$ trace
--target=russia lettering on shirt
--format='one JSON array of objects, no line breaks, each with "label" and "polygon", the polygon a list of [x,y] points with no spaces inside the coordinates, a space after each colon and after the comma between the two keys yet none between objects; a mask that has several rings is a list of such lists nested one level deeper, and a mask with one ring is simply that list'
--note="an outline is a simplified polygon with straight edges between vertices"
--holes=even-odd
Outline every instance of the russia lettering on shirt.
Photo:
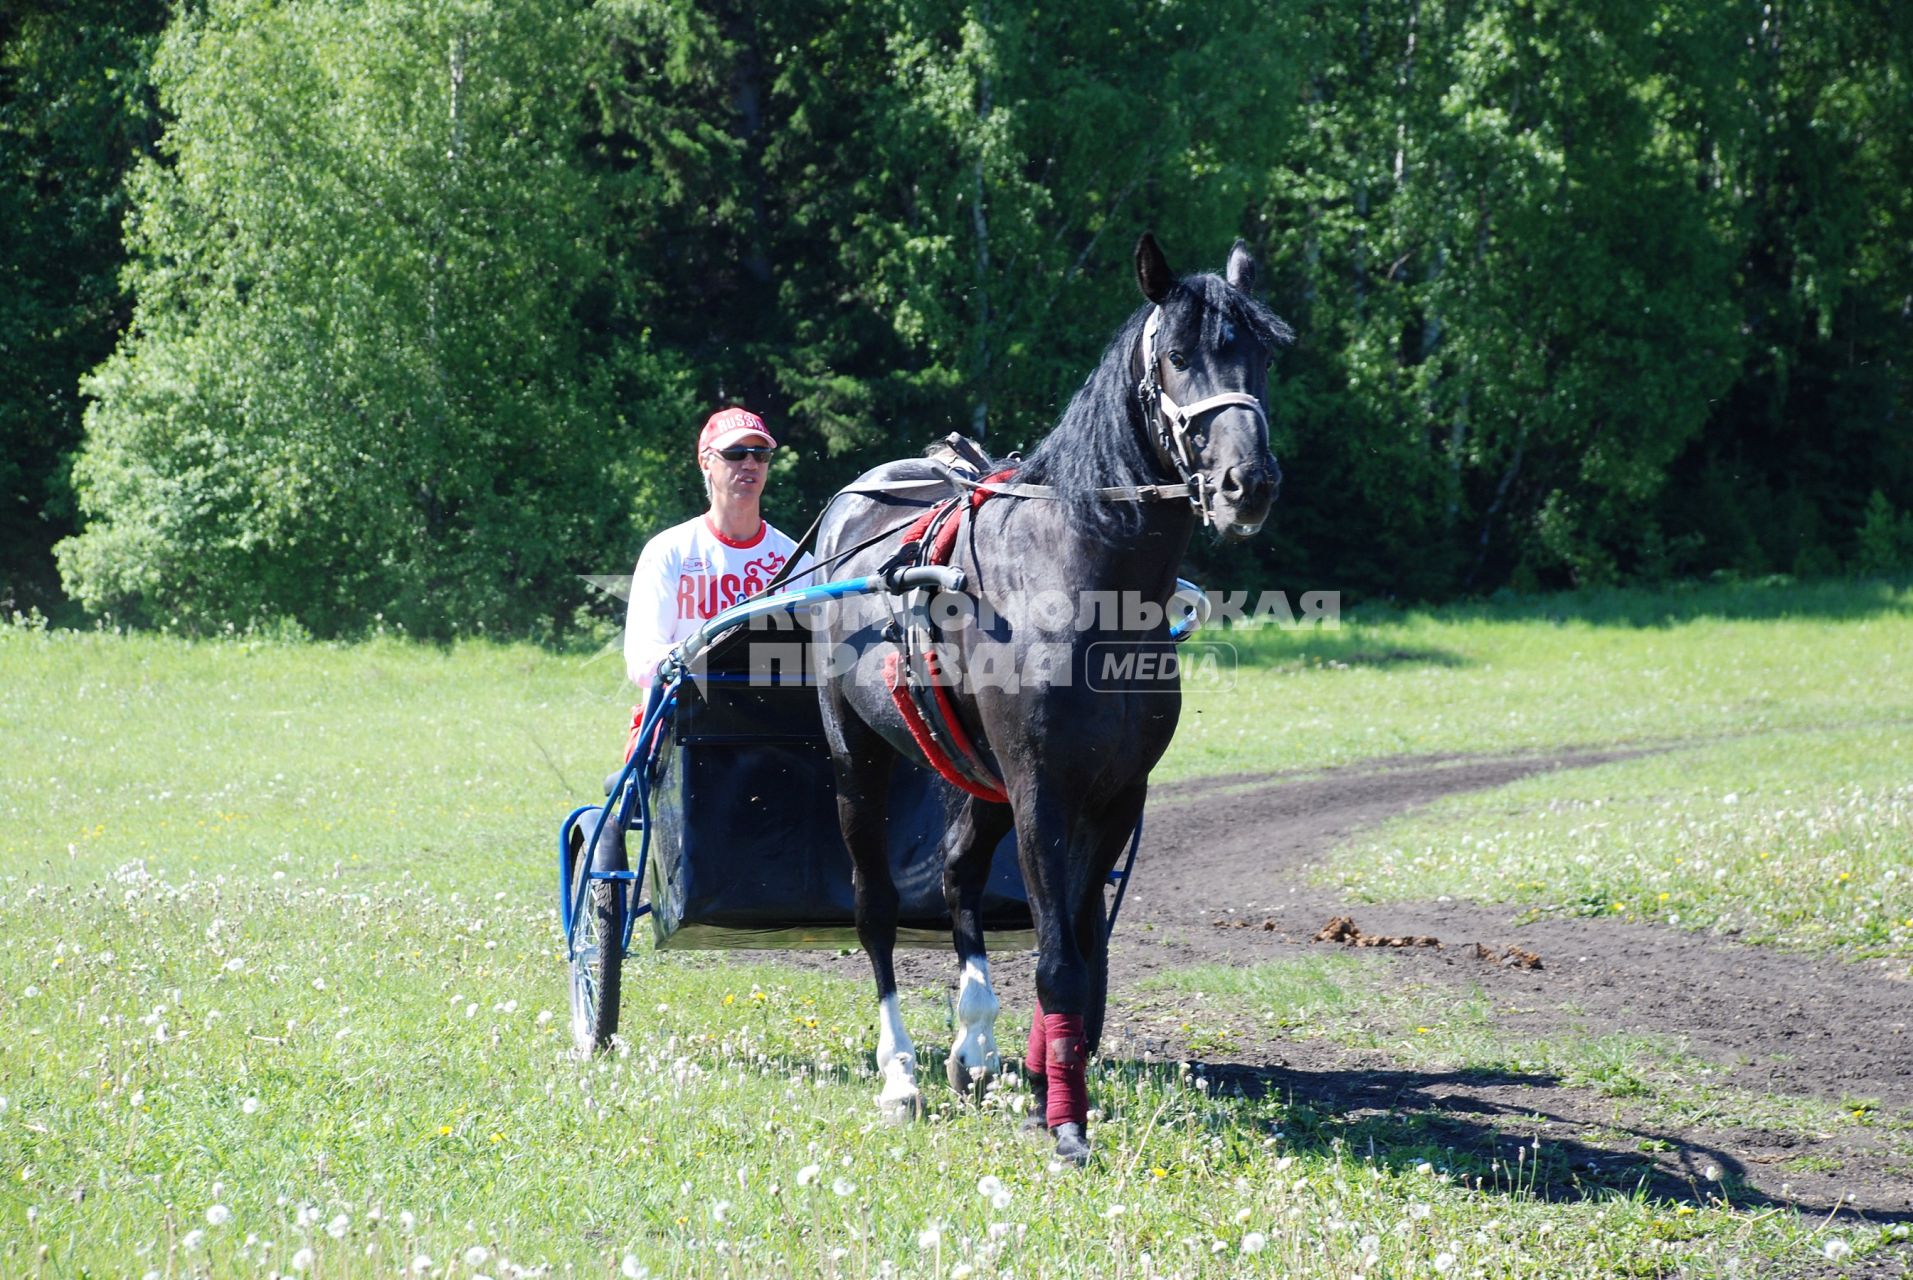
[{"label": "russia lettering on shirt", "polygon": [[[784,554],[771,550],[756,558],[745,562],[733,572],[716,572],[708,570],[702,560],[687,561],[680,569],[675,592],[676,613],[680,620],[707,620],[723,610],[760,592],[788,559]],[[701,571],[691,569],[694,562]]]},{"label": "russia lettering on shirt", "polygon": [[660,532],[646,544],[633,576],[625,638],[627,669],[634,682],[647,685],[658,660],[712,616],[764,590],[796,549],[791,539],[765,522],[754,537],[743,541],[725,537],[703,516]]}]

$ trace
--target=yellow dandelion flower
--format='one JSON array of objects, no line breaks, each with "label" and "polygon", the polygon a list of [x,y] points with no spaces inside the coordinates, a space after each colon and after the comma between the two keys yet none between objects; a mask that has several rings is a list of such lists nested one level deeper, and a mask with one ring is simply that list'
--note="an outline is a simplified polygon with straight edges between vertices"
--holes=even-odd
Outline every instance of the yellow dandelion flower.
[{"label": "yellow dandelion flower", "polygon": [[1617,901],[1611,904],[1611,910],[1617,913],[1625,910],[1625,903]]},{"label": "yellow dandelion flower", "polygon": [[734,994],[727,993],[724,997],[722,1002],[724,1006],[728,1007],[734,1005],[736,999]]},{"label": "yellow dandelion flower", "polygon": [[1695,1211],[1694,1207],[1683,1205],[1676,1208],[1676,1216],[1692,1215]]},{"label": "yellow dandelion flower", "polygon": [[1431,1028],[1426,1026],[1419,1026],[1415,1029],[1417,1034],[1428,1034],[1431,1032]]},{"label": "yellow dandelion flower", "polygon": [[490,1142],[494,1144],[502,1143],[505,1139],[503,1134],[499,1132],[493,1132],[490,1136]]},{"label": "yellow dandelion flower", "polygon": [[1164,1168],[1160,1166],[1151,1168],[1151,1176],[1155,1179],[1165,1179],[1168,1175],[1168,1171]]},{"label": "yellow dandelion flower", "polygon": [[438,1132],[441,1137],[452,1134],[452,1126],[448,1124],[444,1124],[439,1127]]}]

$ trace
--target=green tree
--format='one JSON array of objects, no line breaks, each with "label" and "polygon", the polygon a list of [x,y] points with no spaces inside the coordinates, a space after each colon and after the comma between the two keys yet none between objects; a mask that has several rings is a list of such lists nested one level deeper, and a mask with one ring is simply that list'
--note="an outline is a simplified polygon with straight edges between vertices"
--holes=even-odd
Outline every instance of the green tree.
[{"label": "green tree", "polygon": [[1270,211],[1280,258],[1297,266],[1288,286],[1311,300],[1301,324],[1317,357],[1304,374],[1306,417],[1296,422],[1298,467],[1347,481],[1323,497],[1297,486],[1301,535],[1320,571],[1353,575],[1352,586],[1421,595],[1496,584],[1517,570],[1535,579],[1611,580],[1635,551],[1636,519],[1732,377],[1739,348],[1729,291],[1731,259],[1698,189],[1691,147],[1691,67],[1716,33],[1677,30],[1660,0],[1608,0],[1603,4],[1507,3],[1461,8],[1420,3],[1324,8],[1311,25],[1308,147],[1272,183]]},{"label": "green tree", "polygon": [[146,69],[168,10],[164,1],[22,0],[0,9],[0,225],[7,229],[0,239],[0,609],[33,606],[57,611],[59,599],[51,546],[78,527],[67,471],[81,436],[80,377],[112,351],[131,305],[120,285],[121,178],[139,156],[149,152],[159,130]]},{"label": "green tree", "polygon": [[1282,20],[1249,3],[1149,5],[1102,3],[1045,10],[943,0],[812,0],[783,6],[653,4],[624,10],[620,35],[625,82],[602,126],[606,147],[650,193],[656,251],[644,250],[662,304],[652,319],[656,339],[696,371],[707,398],[747,398],[785,425],[800,457],[772,499],[797,525],[850,470],[916,449],[949,429],[983,430],[1000,450],[1038,437],[1094,362],[1110,332],[1137,302],[1129,258],[1138,229],[1155,225],[1184,269],[1214,268],[1255,215],[1255,182],[1281,152],[1290,115]]},{"label": "green tree", "polygon": [[169,118],[161,155],[132,176],[135,319],[120,350],[89,379],[88,442],[74,474],[89,526],[58,549],[68,588],[90,608],[193,627],[292,616],[320,634],[352,630],[380,619],[433,635],[467,627],[534,630],[563,622],[580,600],[574,573],[620,562],[628,536],[630,459],[642,457],[654,403],[671,403],[677,380],[648,354],[641,334],[595,343],[579,313],[595,308],[607,328],[633,301],[605,243],[607,206],[579,148],[581,109],[609,71],[596,10],[581,3],[214,3],[183,12],[168,33],[153,73]]},{"label": "green tree", "polygon": [[1913,364],[1913,195],[1904,179],[1913,158],[1913,32],[1902,6],[1778,0],[1763,6],[1732,6],[1717,17],[1720,80],[1695,138],[1703,180],[1734,258],[1732,298],[1742,343],[1735,381],[1714,407],[1703,434],[1673,466],[1659,521],[1700,548],[1689,568],[1828,572],[1856,557],[1855,532],[1875,488],[1897,507],[1913,506],[1913,386],[1907,375]]}]

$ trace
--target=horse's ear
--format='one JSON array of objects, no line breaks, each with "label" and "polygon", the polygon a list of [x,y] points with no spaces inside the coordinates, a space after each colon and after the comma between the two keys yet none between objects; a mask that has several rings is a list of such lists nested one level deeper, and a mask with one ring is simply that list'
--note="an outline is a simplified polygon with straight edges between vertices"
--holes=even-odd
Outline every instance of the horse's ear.
[{"label": "horse's ear", "polygon": [[1225,279],[1230,286],[1245,293],[1253,292],[1257,275],[1257,265],[1244,240],[1236,239],[1227,263]]},{"label": "horse's ear", "polygon": [[1145,232],[1138,241],[1135,252],[1135,259],[1138,282],[1144,296],[1152,303],[1160,304],[1175,286],[1176,278],[1152,233]]}]

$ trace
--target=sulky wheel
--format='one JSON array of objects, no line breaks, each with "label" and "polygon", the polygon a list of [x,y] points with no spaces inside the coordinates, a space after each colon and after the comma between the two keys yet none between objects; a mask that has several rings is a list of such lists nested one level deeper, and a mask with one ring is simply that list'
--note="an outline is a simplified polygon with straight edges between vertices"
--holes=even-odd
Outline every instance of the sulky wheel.
[{"label": "sulky wheel", "polygon": [[[587,1054],[608,1046],[618,1024],[623,933],[627,901],[626,880],[591,880],[572,933],[569,960],[573,1042],[580,1053]],[[572,859],[572,901],[576,901],[580,880],[590,870],[623,872],[626,868],[623,833],[613,817],[590,849],[583,848],[587,827],[583,821],[574,828],[573,841],[578,847]]]}]

